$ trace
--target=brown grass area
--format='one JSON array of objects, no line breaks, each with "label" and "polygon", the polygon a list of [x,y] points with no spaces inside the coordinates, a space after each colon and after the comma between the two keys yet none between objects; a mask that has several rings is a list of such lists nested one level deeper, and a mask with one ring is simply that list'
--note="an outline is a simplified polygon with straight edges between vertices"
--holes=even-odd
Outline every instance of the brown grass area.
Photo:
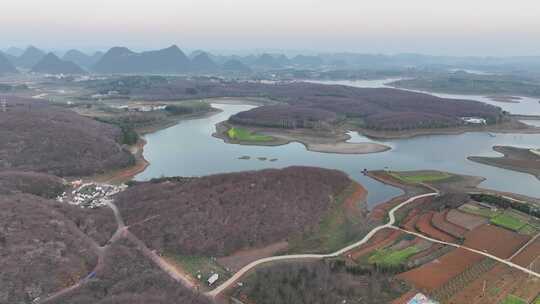
[{"label": "brown grass area", "polygon": [[486,252],[501,258],[509,258],[514,252],[520,248],[530,239],[529,236],[521,235],[497,226],[487,224],[468,232],[465,236],[465,246]]},{"label": "brown grass area", "polygon": [[465,270],[472,265],[482,260],[484,256],[462,249],[458,248],[445,255],[422,266],[396,276],[414,285],[416,288],[431,291],[441,286],[445,283]]},{"label": "brown grass area", "polygon": [[418,231],[433,238],[447,242],[453,242],[456,240],[452,236],[432,226],[431,222],[434,212],[430,212],[420,216],[415,226]]},{"label": "brown grass area", "polygon": [[279,242],[260,248],[246,249],[238,251],[229,256],[223,257],[217,259],[218,263],[227,269],[231,271],[235,272],[239,270],[246,265],[250,263],[259,259],[275,255],[275,254],[288,248],[288,243],[284,241],[283,242]]},{"label": "brown grass area", "polygon": [[463,227],[468,230],[472,230],[488,222],[488,220],[482,217],[469,214],[453,209],[447,213],[446,218],[449,222],[459,226]]}]

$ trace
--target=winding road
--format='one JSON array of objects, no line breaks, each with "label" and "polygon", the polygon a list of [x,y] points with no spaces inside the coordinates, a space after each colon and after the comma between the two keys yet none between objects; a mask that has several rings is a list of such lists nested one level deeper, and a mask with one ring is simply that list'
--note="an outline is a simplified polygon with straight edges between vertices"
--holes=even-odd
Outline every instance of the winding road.
[{"label": "winding road", "polygon": [[439,195],[439,192],[434,192],[415,196],[410,198],[394,207],[390,210],[388,223],[377,227],[372,230],[360,240],[333,253],[327,254],[307,254],[287,255],[270,257],[257,260],[245,266],[233,275],[233,276],[211,291],[205,294],[213,298],[214,298],[231,286],[247,273],[259,265],[271,262],[289,260],[296,260],[319,259],[337,257],[353,249],[366,243],[378,232],[387,228],[394,228],[395,218],[395,212],[404,206],[418,199],[433,196]]},{"label": "winding road", "polygon": [[[409,231],[394,225],[396,221],[395,212],[404,206],[422,198],[434,196],[439,196],[439,191],[430,193],[414,196],[397,205],[388,212],[389,220],[386,224],[375,227],[360,240],[335,252],[327,254],[302,254],[275,256],[260,259],[245,266],[226,281],[214,289],[203,294],[211,298],[215,298],[236,283],[246,274],[262,264],[279,261],[304,260],[318,260],[326,258],[331,258],[339,256],[368,242],[375,234],[384,229],[395,229],[435,243],[446,245],[476,253],[492,259],[533,276],[540,278],[540,274],[531,270],[511,262],[511,259],[503,259],[483,251],[475,249],[458,244],[442,241],[426,236],[417,232]],[[193,282],[190,276],[180,272],[170,265],[156,253],[148,248],[145,244],[128,230],[118,209],[114,203],[110,202],[106,205],[112,209],[117,223],[117,229],[107,244],[102,247],[94,243],[94,247],[98,254],[98,265],[96,265],[95,271],[102,267],[105,252],[111,244],[122,238],[127,238],[135,244],[144,255],[152,261],[172,278],[186,287],[197,291],[197,287]],[[41,304],[49,302],[62,296],[78,288],[88,281],[93,276],[89,275],[74,285],[57,292],[38,302]],[[85,234],[83,237],[89,238]]]},{"label": "winding road", "polygon": [[395,222],[395,212],[404,206],[418,199],[428,197],[439,195],[439,192],[433,192],[412,197],[392,208],[389,212],[389,219],[388,223],[377,227],[372,230],[363,238],[359,241],[337,251],[329,254],[307,254],[289,255],[270,257],[261,259],[248,264],[219,286],[211,291],[206,293],[207,296],[214,298],[233,285],[244,275],[258,266],[265,263],[288,260],[296,260],[319,259],[337,257],[349,251],[366,243],[378,232],[384,229],[393,229],[401,231],[429,241],[435,243],[446,245],[476,253],[492,259],[533,276],[540,278],[540,274],[531,270],[511,262],[510,259],[506,260],[485,252],[458,244],[446,242],[431,238],[419,233],[410,231],[394,226]]}]

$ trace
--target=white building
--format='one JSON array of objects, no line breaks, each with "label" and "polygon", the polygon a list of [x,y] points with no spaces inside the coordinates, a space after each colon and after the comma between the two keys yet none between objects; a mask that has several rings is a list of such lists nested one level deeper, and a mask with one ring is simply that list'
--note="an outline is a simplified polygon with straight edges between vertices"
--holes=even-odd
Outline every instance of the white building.
[{"label": "white building", "polygon": [[209,277],[208,282],[208,283],[210,286],[216,282],[219,278],[219,274],[215,273],[213,275]]},{"label": "white building", "polygon": [[474,124],[487,124],[487,123],[486,119],[478,117],[463,117],[461,118],[465,123]]}]

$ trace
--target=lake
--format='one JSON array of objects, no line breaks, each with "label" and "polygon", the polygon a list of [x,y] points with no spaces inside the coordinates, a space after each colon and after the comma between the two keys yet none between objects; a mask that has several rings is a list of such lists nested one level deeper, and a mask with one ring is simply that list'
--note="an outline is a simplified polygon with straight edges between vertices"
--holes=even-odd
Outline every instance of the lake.
[{"label": "lake", "polygon": [[[330,154],[307,151],[301,143],[295,143],[274,147],[249,146],[228,144],[210,135],[215,131],[215,124],[225,120],[235,113],[254,107],[246,105],[214,104],[213,106],[222,110],[221,113],[208,117],[184,121],[174,126],[145,136],[147,143],[143,154],[150,164],[145,171],[136,176],[135,180],[145,180],[162,176],[198,176],[219,173],[270,168],[280,168],[294,165],[315,166],[344,171],[368,189],[368,205],[373,206],[402,193],[400,189],[385,185],[363,175],[360,171],[365,168],[375,170],[387,167],[392,170],[409,170],[432,169],[464,174],[482,176],[487,178],[482,187],[532,196],[540,198],[540,182],[533,176],[526,174],[488,166],[468,161],[467,156],[486,156],[499,155],[491,149],[495,145],[508,145],[524,147],[540,146],[540,135],[496,134],[495,138],[485,133],[467,133],[459,135],[444,135],[424,136],[408,139],[378,141],[393,148],[383,153],[357,155]],[[362,142],[371,140],[352,132],[352,142]],[[257,157],[276,158],[275,162],[257,160]],[[241,156],[251,156],[250,160],[240,160]]]}]

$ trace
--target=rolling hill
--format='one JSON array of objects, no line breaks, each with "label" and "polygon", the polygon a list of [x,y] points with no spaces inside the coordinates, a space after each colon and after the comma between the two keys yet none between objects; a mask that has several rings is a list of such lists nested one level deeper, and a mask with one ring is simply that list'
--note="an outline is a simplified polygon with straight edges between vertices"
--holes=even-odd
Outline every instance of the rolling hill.
[{"label": "rolling hill", "polygon": [[122,147],[119,141],[123,133],[119,128],[84,117],[70,110],[50,105],[42,101],[11,97],[7,96],[7,112],[0,112],[0,137],[4,141],[0,148],[0,170],[18,170],[42,172],[60,176],[85,176],[131,165],[133,161],[132,155]]}]

